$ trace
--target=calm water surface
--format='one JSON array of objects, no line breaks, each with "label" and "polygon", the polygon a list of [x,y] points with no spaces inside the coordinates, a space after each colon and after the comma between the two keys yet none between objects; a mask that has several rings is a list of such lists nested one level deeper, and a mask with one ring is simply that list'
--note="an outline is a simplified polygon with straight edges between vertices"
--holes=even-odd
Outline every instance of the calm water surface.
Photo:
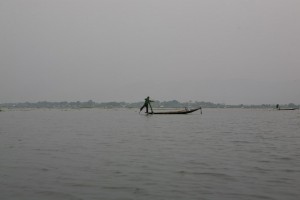
[{"label": "calm water surface", "polygon": [[133,199],[142,200],[191,200],[195,199],[206,200],[234,199],[243,200],[300,200],[300,111],[255,110],[239,109],[204,109],[202,115],[198,112],[189,115],[141,116],[134,110],[104,110],[98,109],[66,110],[45,110],[41,109],[28,111],[8,111],[0,113],[0,199],[33,200],[74,200],[80,199],[129,200]]}]

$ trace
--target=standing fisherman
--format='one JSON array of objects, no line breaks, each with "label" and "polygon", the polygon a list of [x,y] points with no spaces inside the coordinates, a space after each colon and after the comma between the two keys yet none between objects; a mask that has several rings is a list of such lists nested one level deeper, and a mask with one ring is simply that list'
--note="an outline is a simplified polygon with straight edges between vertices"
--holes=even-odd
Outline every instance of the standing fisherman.
[{"label": "standing fisherman", "polygon": [[150,100],[150,99],[149,95],[145,100],[145,101],[144,105],[140,108],[140,113],[142,111],[145,106],[146,108],[146,113],[148,113],[148,104],[150,106],[152,114],[153,112],[153,111],[152,107],[150,103],[155,101]]}]

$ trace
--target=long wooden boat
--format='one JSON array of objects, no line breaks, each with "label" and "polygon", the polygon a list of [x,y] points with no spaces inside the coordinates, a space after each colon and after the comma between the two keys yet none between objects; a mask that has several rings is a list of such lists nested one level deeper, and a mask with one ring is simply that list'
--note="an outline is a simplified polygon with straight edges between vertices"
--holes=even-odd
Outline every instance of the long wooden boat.
[{"label": "long wooden boat", "polygon": [[198,110],[201,110],[201,115],[202,113],[202,108],[201,107],[194,109],[192,109],[188,110],[190,109],[185,109],[176,111],[172,111],[158,112],[150,112],[146,114],[186,114],[194,112]]}]

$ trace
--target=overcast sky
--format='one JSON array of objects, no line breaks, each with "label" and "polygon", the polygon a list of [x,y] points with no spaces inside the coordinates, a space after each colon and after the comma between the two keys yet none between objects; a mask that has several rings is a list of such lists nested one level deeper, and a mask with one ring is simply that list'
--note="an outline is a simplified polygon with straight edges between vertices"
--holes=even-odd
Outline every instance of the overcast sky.
[{"label": "overcast sky", "polygon": [[295,103],[300,104],[300,0],[294,0],[93,0],[0,0],[0,103],[12,102],[63,101],[83,101],[92,100],[97,102],[118,101],[134,102],[143,100],[148,95],[156,100],[205,101],[230,104]]}]

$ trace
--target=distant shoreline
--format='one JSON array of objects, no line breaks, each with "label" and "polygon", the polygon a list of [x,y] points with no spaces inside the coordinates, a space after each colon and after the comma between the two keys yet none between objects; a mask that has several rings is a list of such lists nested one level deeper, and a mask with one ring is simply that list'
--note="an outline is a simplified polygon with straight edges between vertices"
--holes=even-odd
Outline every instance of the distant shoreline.
[{"label": "distant shoreline", "polygon": [[[0,104],[0,110],[7,109],[35,109],[39,108],[54,109],[82,109],[87,108],[85,109],[98,108],[108,109],[117,108],[138,108],[142,106],[144,102],[136,102],[132,103],[122,102],[108,102],[98,103],[91,100],[85,102],[75,101],[77,102],[69,102],[65,101],[61,102],[54,102],[42,101],[33,103],[29,102],[17,103],[6,103]],[[159,109],[168,108],[201,107],[204,108],[251,108],[272,109],[276,109],[276,104],[247,105],[243,104],[233,105],[222,104],[209,102],[200,101],[188,102],[181,102],[174,100],[170,101],[156,101],[152,103],[152,108],[161,108]],[[292,102],[288,104],[281,104],[280,107],[283,108],[298,108],[299,110],[300,105],[293,104]]]}]

